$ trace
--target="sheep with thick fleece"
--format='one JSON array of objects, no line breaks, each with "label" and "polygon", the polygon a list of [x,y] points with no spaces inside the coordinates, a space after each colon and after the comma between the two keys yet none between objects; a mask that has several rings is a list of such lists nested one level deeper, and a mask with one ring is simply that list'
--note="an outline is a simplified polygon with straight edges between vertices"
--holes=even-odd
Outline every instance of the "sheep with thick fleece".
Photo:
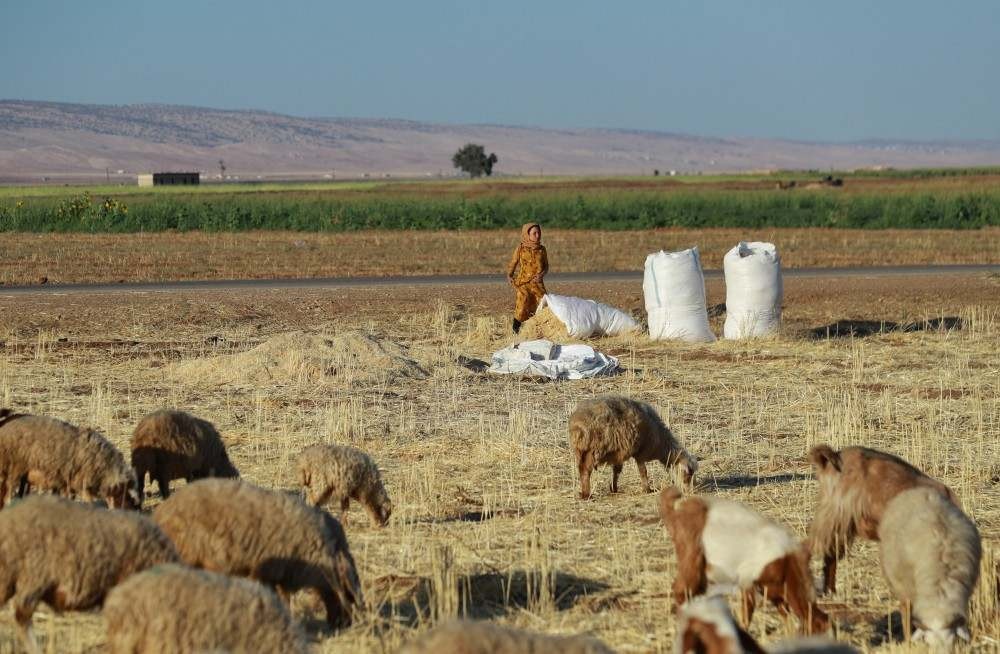
[{"label": "sheep with thick fleece", "polygon": [[21,495],[29,485],[52,491],[65,496],[78,496],[87,501],[102,499],[115,508],[138,508],[141,502],[137,492],[135,476],[119,450],[97,431],[90,429],[82,429],[65,422],[45,416],[24,415],[0,424],[0,509],[14,488],[18,488]]},{"label": "sheep with thick fleece", "polygon": [[766,650],[734,620],[726,600],[720,596],[703,596],[689,600],[679,612],[675,645],[675,654],[779,654],[858,654],[858,650],[851,646],[821,637],[812,637],[789,639],[770,645]]},{"label": "sheep with thick fleece", "polygon": [[844,556],[857,536],[870,540],[878,540],[878,528],[888,503],[900,493],[911,488],[928,488],[957,505],[957,501],[951,491],[942,483],[928,476],[904,460],[887,453],[863,447],[847,447],[837,452],[825,444],[811,448],[808,457],[813,465],[819,484],[819,496],[814,518],[810,527],[810,542],[813,553],[823,555],[824,567],[823,592],[835,592],[837,561]]},{"label": "sheep with thick fleece", "polygon": [[276,652],[304,654],[307,650],[303,636],[293,621],[287,608],[271,590],[256,582],[176,565],[161,565],[134,575],[113,589],[107,598],[103,611],[107,627],[107,646],[110,654],[180,654],[188,652]]},{"label": "sheep with thick fleece", "polygon": [[367,453],[353,447],[327,444],[316,444],[306,448],[299,454],[297,462],[301,483],[306,493],[307,501],[317,508],[329,503],[339,506],[342,520],[346,521],[346,512],[352,499],[361,503],[368,512],[373,523],[382,526],[386,526],[393,507],[383,484],[379,470]]},{"label": "sheep with thick fleece", "polygon": [[618,479],[625,461],[631,458],[636,462],[644,492],[652,492],[646,467],[647,462],[657,460],[666,467],[677,466],[681,469],[684,482],[689,485],[697,468],[697,460],[682,447],[650,404],[617,396],[607,396],[581,401],[568,419],[569,441],[575,454],[580,480],[580,499],[589,499],[591,494],[590,481],[591,473],[600,465],[611,464],[613,473],[611,487],[612,494],[618,492]]},{"label": "sheep with thick fleece", "polygon": [[982,554],[980,536],[973,522],[946,496],[933,487],[919,486],[901,492],[887,504],[878,527],[882,567],[890,588],[903,605],[904,629],[911,629],[905,618],[912,613],[913,640],[927,642],[933,645],[951,645],[957,637],[968,642],[968,603],[978,579]]},{"label": "sheep with thick fleece", "polygon": [[363,602],[357,571],[341,524],[326,512],[307,505],[300,498],[278,491],[267,490],[239,480],[203,479],[181,488],[157,506],[152,518],[174,542],[182,559],[190,565],[212,571],[252,578],[273,587],[284,597],[290,592],[309,588],[318,592],[326,608],[328,622],[334,627],[346,626]]},{"label": "sheep with thick fleece", "polygon": [[31,631],[31,618],[39,602],[43,601],[57,611],[90,609],[100,605],[111,588],[130,575],[157,564],[178,561],[176,549],[163,532],[149,519],[135,512],[108,510],[52,496],[39,495],[17,501],[0,513],[0,607],[13,597],[14,613],[22,640],[29,651],[37,651]]},{"label": "sheep with thick fleece", "polygon": [[568,654],[613,654],[612,650],[597,639],[580,635],[574,636],[557,636],[522,630],[483,621],[451,620],[408,642],[399,650],[399,654],[436,654],[446,652],[461,654],[512,654],[535,653]]},{"label": "sheep with thick fleece", "polygon": [[209,422],[178,410],[162,409],[147,415],[136,426],[130,441],[131,459],[137,480],[139,496],[143,498],[146,475],[157,482],[161,497],[165,499],[169,496],[169,482],[175,479],[190,481],[207,477],[239,478],[239,472],[230,461],[224,444],[216,428]]},{"label": "sheep with thick fleece", "polygon": [[790,611],[797,616],[808,633],[821,633],[827,629],[830,620],[816,605],[806,549],[787,528],[740,503],[716,497],[702,496],[683,497],[676,487],[667,487],[660,494],[660,516],[673,541],[677,557],[677,571],[673,586],[675,609],[691,597],[734,586],[741,590],[748,626],[752,618],[757,594],[761,593],[783,613]]}]

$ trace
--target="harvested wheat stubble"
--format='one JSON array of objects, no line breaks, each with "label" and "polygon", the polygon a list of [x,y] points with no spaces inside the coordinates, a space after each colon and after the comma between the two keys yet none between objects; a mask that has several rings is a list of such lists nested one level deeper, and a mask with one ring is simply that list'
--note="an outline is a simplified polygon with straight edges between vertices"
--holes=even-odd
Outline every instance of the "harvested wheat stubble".
[{"label": "harvested wheat stubble", "polygon": [[408,348],[395,341],[381,338],[359,331],[349,331],[329,337],[296,331],[277,335],[245,352],[214,356],[179,362],[171,367],[172,374],[177,379],[214,384],[251,384],[292,382],[366,384],[379,377],[423,379],[429,375],[419,363],[410,357]]}]

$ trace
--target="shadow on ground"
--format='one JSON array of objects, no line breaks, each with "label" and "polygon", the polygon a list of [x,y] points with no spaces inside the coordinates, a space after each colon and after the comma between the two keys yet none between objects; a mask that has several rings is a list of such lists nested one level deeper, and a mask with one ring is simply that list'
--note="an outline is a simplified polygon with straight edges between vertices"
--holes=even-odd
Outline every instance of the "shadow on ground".
[{"label": "shadow on ground", "polygon": [[700,486],[722,490],[738,489],[771,484],[787,483],[794,481],[799,481],[811,479],[813,475],[797,473],[784,473],[767,476],[761,476],[739,475],[728,477],[715,478],[710,480],[705,480]]},{"label": "shadow on ground", "polygon": [[[607,591],[609,587],[604,583],[563,572],[552,572],[550,587],[551,594],[546,593],[541,575],[536,571],[517,570],[509,574],[490,572],[459,576],[457,580],[458,616],[473,619],[494,619],[522,610],[531,610],[547,604],[558,611],[564,611],[593,596]],[[427,577],[392,575],[377,578],[368,593],[379,608],[380,617],[388,621],[415,627],[432,615],[435,597],[431,580]]]},{"label": "shadow on ground", "polygon": [[963,321],[960,317],[950,316],[922,321],[903,323],[875,320],[841,320],[809,330],[809,334],[814,339],[847,338],[862,338],[885,333],[898,332],[908,333],[922,331],[948,331],[962,329],[964,325]]}]

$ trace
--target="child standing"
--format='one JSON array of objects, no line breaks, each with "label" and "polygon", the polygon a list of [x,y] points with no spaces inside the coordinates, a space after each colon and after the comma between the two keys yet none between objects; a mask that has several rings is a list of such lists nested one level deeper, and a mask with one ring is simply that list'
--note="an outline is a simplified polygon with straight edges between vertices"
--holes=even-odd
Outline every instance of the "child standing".
[{"label": "child standing", "polygon": [[522,226],[520,243],[515,250],[508,265],[508,278],[516,293],[516,302],[513,323],[513,332],[517,334],[523,321],[533,316],[541,299],[546,292],[542,279],[548,270],[548,263],[546,249],[541,243],[541,229],[539,223],[528,223]]}]

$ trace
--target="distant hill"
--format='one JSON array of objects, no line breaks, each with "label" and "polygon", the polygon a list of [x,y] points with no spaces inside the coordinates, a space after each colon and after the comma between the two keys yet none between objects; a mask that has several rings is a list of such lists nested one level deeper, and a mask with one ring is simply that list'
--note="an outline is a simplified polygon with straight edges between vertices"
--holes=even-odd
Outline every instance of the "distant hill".
[{"label": "distant hill", "polygon": [[1000,142],[900,142],[876,140],[851,143],[817,143],[774,139],[710,138],[652,131],[605,129],[551,129],[495,125],[449,125],[382,119],[301,118],[260,111],[224,110],[168,105],[96,105],[0,100],[0,181],[39,181],[43,179],[103,179],[109,169],[114,180],[129,180],[138,172],[197,169],[213,177],[219,173],[218,160],[225,160],[226,174],[249,180],[257,177],[322,178],[452,175],[451,154],[468,141],[482,143],[501,158],[496,172],[503,175],[572,174],[652,174],[653,170],[686,172],[739,171],[770,169],[846,169],[875,166],[914,167],[1000,165]]}]

